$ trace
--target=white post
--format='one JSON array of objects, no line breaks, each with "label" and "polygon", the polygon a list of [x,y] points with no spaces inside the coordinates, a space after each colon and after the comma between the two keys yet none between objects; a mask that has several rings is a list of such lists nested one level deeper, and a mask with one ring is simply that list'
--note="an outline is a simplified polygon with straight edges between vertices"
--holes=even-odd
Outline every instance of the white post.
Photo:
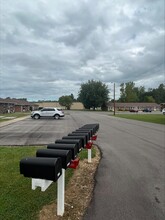
[{"label": "white post", "polygon": [[88,163],[89,163],[93,162],[91,160],[91,149],[88,149]]},{"label": "white post", "polygon": [[53,181],[42,179],[40,179],[32,178],[32,190],[34,190],[38,187],[41,187],[41,191],[43,192],[47,190],[46,189],[53,183]]},{"label": "white post", "polygon": [[65,169],[62,169],[62,174],[57,181],[57,215],[59,216],[63,216],[64,212],[64,208],[65,192]]}]

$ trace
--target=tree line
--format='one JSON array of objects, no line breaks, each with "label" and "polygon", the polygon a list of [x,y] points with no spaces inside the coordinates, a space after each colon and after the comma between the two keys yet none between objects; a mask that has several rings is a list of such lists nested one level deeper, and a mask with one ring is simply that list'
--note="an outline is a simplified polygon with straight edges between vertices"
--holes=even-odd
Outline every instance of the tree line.
[{"label": "tree line", "polygon": [[157,87],[159,88],[153,88],[155,89],[150,88],[146,91],[144,86],[136,87],[134,82],[129,82],[125,83],[122,83],[120,86],[120,97],[118,101],[123,102],[154,102],[158,104],[165,102],[165,84],[161,84]]},{"label": "tree line", "polygon": [[[93,108],[94,111],[96,107],[101,107],[102,110],[107,110],[107,104],[109,100],[109,91],[108,86],[104,83],[100,81],[89,80],[87,83],[83,83],[81,84],[77,99],[74,98],[73,94],[59,97],[59,101],[60,105],[65,106],[69,110],[73,102],[77,101],[82,102],[85,108],[88,109]],[[114,100],[117,102],[147,102],[149,103],[154,102],[158,104],[163,103],[165,102],[165,84],[161,84],[156,88],[150,88],[146,91],[145,87],[144,86],[136,87],[134,82],[129,82],[125,83],[121,83],[120,86],[120,96],[118,100]]]}]

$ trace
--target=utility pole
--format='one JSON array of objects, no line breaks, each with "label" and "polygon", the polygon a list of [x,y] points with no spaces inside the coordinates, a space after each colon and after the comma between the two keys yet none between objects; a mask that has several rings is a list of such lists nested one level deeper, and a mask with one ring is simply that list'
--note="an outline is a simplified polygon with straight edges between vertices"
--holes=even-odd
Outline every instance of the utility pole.
[{"label": "utility pole", "polygon": [[115,82],[114,84],[114,117],[115,115]]}]

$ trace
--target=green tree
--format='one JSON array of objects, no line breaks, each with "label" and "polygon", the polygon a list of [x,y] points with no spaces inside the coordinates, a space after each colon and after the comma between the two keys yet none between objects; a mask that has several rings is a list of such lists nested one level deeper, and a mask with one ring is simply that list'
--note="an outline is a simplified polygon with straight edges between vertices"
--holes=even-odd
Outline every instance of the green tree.
[{"label": "green tree", "polygon": [[135,86],[134,82],[129,82],[125,83],[121,83],[120,88],[120,96],[119,101],[124,102],[155,102],[160,104],[165,102],[165,84],[160,84],[157,88],[151,89],[153,88],[149,88],[148,91],[145,91],[145,87],[144,86],[136,87]]},{"label": "green tree", "polygon": [[94,111],[96,107],[101,107],[105,109],[106,103],[107,103],[109,99],[108,97],[109,91],[107,85],[106,85],[100,81],[99,81],[90,80],[86,83],[81,84],[80,90],[78,96],[78,100],[82,102],[85,108],[88,109],[93,108]]},{"label": "green tree", "polygon": [[72,94],[69,96],[72,98],[73,102],[77,101],[74,97],[74,95]]},{"label": "green tree", "polygon": [[153,103],[155,102],[155,99],[151,96],[145,96],[144,98],[144,102]]},{"label": "green tree", "polygon": [[152,90],[153,94],[152,95],[154,99],[155,99],[157,103],[164,103],[165,101],[165,84],[160,84],[158,88],[156,89],[154,89]]},{"label": "green tree", "polygon": [[138,101],[141,102],[145,101],[144,100],[145,91],[145,87],[143,86],[138,87],[140,88],[136,87],[135,90],[138,92],[136,92],[138,97]]},{"label": "green tree", "polygon": [[118,99],[122,102],[125,102],[126,98],[125,89],[125,85],[126,84],[122,83],[120,85],[120,99]]},{"label": "green tree", "polygon": [[73,99],[69,96],[61,96],[59,99],[59,104],[66,107],[69,111],[70,109],[70,108],[73,102]]},{"label": "green tree", "polygon": [[136,93],[135,84],[134,82],[129,82],[125,84],[125,93],[126,97],[125,101],[128,102],[137,102],[138,100],[137,91]]}]

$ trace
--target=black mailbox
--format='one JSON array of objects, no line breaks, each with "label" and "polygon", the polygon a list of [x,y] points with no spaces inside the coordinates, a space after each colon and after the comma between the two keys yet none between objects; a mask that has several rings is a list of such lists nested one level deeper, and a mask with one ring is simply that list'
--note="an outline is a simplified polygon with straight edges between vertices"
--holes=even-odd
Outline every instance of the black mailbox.
[{"label": "black mailbox", "polygon": [[64,139],[70,139],[68,140],[72,139],[75,140],[79,140],[80,142],[81,149],[82,147],[83,149],[86,144],[85,141],[86,143],[86,138],[81,136],[65,136],[61,138]]},{"label": "black mailbox", "polygon": [[75,131],[73,131],[72,134],[68,134],[68,136],[75,136],[73,135],[80,136],[85,136],[86,138],[86,144],[90,139],[91,135],[90,132],[85,131],[87,132]]},{"label": "black mailbox", "polygon": [[67,150],[71,150],[72,156],[73,161],[77,156],[79,152],[79,148],[77,144],[76,143],[74,144],[63,144],[61,143],[57,144],[59,143],[56,144],[52,143],[47,145],[47,149],[56,149],[65,150],[63,151]]},{"label": "black mailbox", "polygon": [[99,124],[87,124],[81,127],[84,128],[90,128],[94,129],[95,134],[99,129]]},{"label": "black mailbox", "polygon": [[91,138],[94,133],[93,129],[88,128],[90,129],[84,128],[80,128],[74,131],[75,132],[87,133],[91,134],[90,135]]},{"label": "black mailbox", "polygon": [[90,132],[92,129],[92,134],[93,136],[96,132],[96,129],[95,129],[91,127],[82,127],[78,129],[80,129],[88,130],[89,128]]},{"label": "black mailbox", "polygon": [[62,162],[61,158],[52,158],[34,157],[27,157],[20,160],[20,174],[22,174],[26,177],[41,179],[51,180],[55,182],[61,176],[62,172]]},{"label": "black mailbox", "polygon": [[52,149],[39,149],[38,151],[37,149],[36,155],[37,157],[41,157],[56,158],[60,157],[62,160],[62,168],[64,169],[68,169],[66,168],[70,165],[72,158],[72,152],[70,150],[66,150]]},{"label": "black mailbox", "polygon": [[58,139],[54,142],[60,144],[76,144],[78,148],[78,152],[80,152],[82,147],[81,144],[81,140],[79,140],[73,139],[75,140],[71,139]]},{"label": "black mailbox", "polygon": [[99,123],[94,123],[96,124],[87,124],[83,126],[94,127],[98,130],[99,130]]},{"label": "black mailbox", "polygon": [[76,139],[81,139],[82,141],[82,147],[84,148],[86,145],[88,141],[88,135],[87,134],[85,135],[86,134],[75,133],[71,132],[73,133],[69,133],[68,136]]}]

